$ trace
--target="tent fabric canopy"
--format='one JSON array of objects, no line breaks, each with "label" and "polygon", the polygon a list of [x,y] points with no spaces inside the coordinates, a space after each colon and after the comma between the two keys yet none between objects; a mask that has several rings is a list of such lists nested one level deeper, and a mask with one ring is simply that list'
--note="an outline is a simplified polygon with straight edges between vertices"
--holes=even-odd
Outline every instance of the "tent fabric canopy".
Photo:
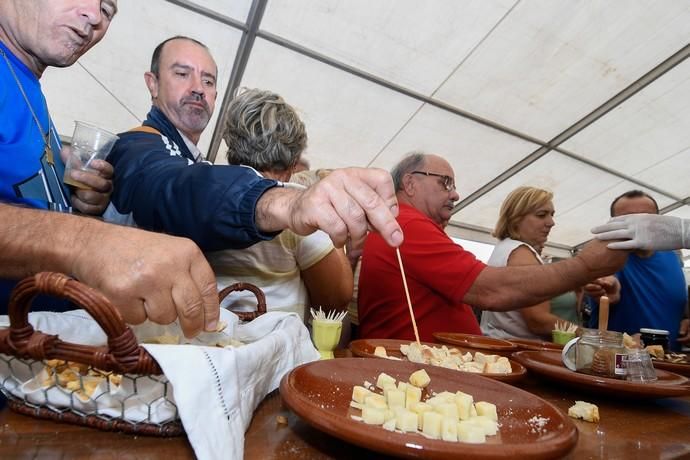
[{"label": "tent fabric canopy", "polygon": [[42,81],[58,131],[69,138],[75,119],[93,122],[117,132],[139,125],[151,103],[143,79],[155,45],[173,35],[188,35],[208,45],[217,62],[219,89],[216,111],[199,145],[209,158],[222,164],[227,148],[220,139],[222,114],[230,93],[239,86],[271,89],[298,109],[308,128],[309,144],[306,154],[313,168],[357,166],[389,169],[407,152],[417,150],[439,154],[454,166],[460,199],[447,233],[490,242],[499,207],[508,192],[520,185],[533,185],[553,190],[557,224],[550,235],[551,252],[561,253],[590,239],[589,229],[607,220],[610,200],[629,189],[642,189],[656,198],[663,213],[690,218],[690,112],[686,106],[690,98],[690,6],[686,0],[610,2],[599,0],[438,0],[426,3],[413,0],[293,0],[286,2],[274,0],[146,0],[119,0],[119,11],[105,39],[73,66],[63,70],[48,69]]}]

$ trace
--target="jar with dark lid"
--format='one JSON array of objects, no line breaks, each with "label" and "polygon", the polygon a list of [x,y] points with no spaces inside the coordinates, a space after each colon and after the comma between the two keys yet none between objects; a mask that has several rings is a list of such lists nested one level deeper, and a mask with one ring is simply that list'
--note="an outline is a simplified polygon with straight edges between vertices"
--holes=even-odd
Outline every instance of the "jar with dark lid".
[{"label": "jar with dark lid", "polygon": [[641,339],[643,346],[658,345],[662,346],[664,353],[668,353],[669,341],[669,331],[665,330],[645,328],[641,328],[640,331],[641,335]]}]

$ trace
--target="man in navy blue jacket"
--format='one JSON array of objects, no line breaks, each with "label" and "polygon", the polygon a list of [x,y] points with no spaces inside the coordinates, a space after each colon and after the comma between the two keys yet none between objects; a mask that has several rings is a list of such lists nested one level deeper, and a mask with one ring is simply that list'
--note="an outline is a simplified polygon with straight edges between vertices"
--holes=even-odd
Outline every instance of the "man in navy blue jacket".
[{"label": "man in navy blue jacket", "polygon": [[390,174],[382,170],[354,168],[334,171],[328,178],[306,191],[282,188],[277,181],[262,178],[249,168],[238,166],[214,165],[203,161],[196,145],[211,116],[215,104],[217,67],[206,46],[191,38],[177,36],[163,42],[154,50],[150,71],[145,73],[145,80],[152,98],[153,106],[143,126],[122,134],[108,159],[114,167],[114,191],[106,218],[118,217],[143,228],[191,238],[205,251],[246,247],[259,241],[269,239],[287,228],[304,235],[320,229],[328,233],[336,246],[343,246],[349,237],[355,247],[360,246],[366,235],[368,223],[379,230],[389,243],[397,246],[402,240],[402,234],[393,216],[398,211]]}]

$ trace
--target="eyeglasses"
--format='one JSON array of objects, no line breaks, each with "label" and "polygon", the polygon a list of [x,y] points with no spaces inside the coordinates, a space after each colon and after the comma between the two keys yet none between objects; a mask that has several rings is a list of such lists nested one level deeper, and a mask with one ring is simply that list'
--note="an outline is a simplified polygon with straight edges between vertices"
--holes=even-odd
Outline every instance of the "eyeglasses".
[{"label": "eyeglasses", "polygon": [[422,175],[438,177],[441,179],[441,182],[446,191],[451,192],[457,189],[456,188],[453,178],[449,176],[430,172],[422,171],[413,171],[409,174],[422,174]]}]

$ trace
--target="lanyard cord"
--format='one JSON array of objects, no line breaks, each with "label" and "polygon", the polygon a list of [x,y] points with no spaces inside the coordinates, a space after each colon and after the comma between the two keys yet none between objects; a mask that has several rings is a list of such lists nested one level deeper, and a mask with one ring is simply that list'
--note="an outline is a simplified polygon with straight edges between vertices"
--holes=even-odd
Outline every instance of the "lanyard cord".
[{"label": "lanyard cord", "polygon": [[[19,89],[24,99],[43,138],[46,150],[49,154],[48,160],[50,164],[53,164],[52,151],[50,147],[49,139],[51,130],[50,116],[48,114],[48,131],[44,134],[38,118],[34,111],[32,106],[19,79],[4,50],[0,47],[0,53],[3,57]],[[44,106],[47,114],[48,112],[47,105],[45,99],[43,99]]]}]

